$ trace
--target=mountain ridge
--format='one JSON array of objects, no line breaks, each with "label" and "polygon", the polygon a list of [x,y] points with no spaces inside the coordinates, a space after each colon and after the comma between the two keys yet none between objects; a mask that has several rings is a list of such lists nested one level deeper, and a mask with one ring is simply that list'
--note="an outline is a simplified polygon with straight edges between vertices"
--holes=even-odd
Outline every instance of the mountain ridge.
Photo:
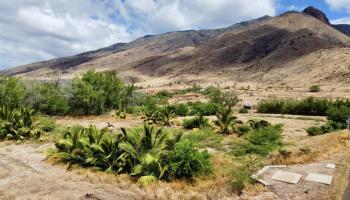
[{"label": "mountain ridge", "polygon": [[[335,28],[341,26],[330,24],[326,15],[321,11],[313,7],[309,7],[302,12],[291,11],[275,17],[264,16],[254,20],[243,22],[221,29],[197,30],[191,30],[172,32],[156,35],[147,35],[128,43],[120,43],[94,51],[87,52],[70,57],[61,58],[22,66],[6,71],[7,75],[12,75],[33,78],[45,77],[52,73],[59,73],[68,78],[92,68],[98,71],[116,71],[126,78],[141,81],[150,80],[160,77],[167,77],[166,81],[172,81],[186,77],[198,78],[207,74],[223,74],[219,77],[227,76],[234,81],[264,81],[268,82],[274,80],[278,83],[282,81],[280,74],[287,77],[298,76],[302,74],[285,74],[284,71],[298,71],[295,63],[307,58],[304,63],[309,63],[310,58],[315,64],[318,61],[312,56],[319,56],[328,57],[322,51],[334,51],[345,57],[350,45],[350,37]],[[309,81],[316,82],[327,80],[330,76],[323,74],[319,77],[315,77]],[[336,64],[346,65],[349,59],[341,57],[345,62]],[[341,77],[347,73],[345,68],[341,68]],[[327,66],[328,73],[334,73],[331,68]],[[313,70],[304,68],[306,74]],[[339,81],[337,77],[332,76],[332,80]],[[317,66],[321,70],[324,66]],[[267,81],[264,77],[270,77]]]}]

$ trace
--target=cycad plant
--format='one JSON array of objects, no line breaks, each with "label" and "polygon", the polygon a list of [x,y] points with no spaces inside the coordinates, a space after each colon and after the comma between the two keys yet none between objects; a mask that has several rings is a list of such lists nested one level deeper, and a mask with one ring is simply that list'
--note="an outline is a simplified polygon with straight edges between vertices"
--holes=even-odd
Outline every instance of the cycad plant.
[{"label": "cycad plant", "polygon": [[124,128],[122,131],[126,137],[126,141],[120,144],[120,148],[124,150],[128,154],[131,156],[131,161],[133,166],[131,175],[140,177],[139,181],[145,181],[149,180],[162,179],[167,174],[168,167],[162,163],[162,158],[168,154],[169,150],[173,149],[175,144],[180,140],[182,134],[176,134],[174,135],[167,132],[162,129],[156,129],[155,127],[145,124],[143,129],[134,129],[128,134]]},{"label": "cycad plant", "polygon": [[165,107],[159,111],[159,122],[161,125],[166,127],[171,126],[171,120],[174,116],[175,118],[175,112],[174,108],[170,107],[171,106],[167,106]]},{"label": "cycad plant", "polygon": [[58,150],[51,155],[52,156],[63,160],[72,164],[79,164],[83,166],[96,168],[94,169],[110,172],[114,171],[119,172],[125,171],[128,162],[123,153],[118,147],[120,142],[124,139],[124,135],[113,135],[108,133],[108,129],[106,128],[99,130],[94,126],[92,125],[88,128],[78,127],[74,127],[68,130],[63,134],[63,138],[55,144]]},{"label": "cycad plant", "polygon": [[38,139],[42,133],[37,128],[33,113],[33,110],[26,108],[11,108],[8,106],[2,106],[0,109],[0,139],[19,140],[27,139],[32,138]]}]

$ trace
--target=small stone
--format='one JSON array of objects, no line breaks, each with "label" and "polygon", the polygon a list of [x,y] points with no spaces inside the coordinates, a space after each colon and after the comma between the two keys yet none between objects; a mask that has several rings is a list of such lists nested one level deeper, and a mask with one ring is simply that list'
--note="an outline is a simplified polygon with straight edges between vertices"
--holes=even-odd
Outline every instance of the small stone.
[{"label": "small stone", "polygon": [[335,169],[336,167],[336,165],[334,164],[327,164],[326,167],[328,168]]}]

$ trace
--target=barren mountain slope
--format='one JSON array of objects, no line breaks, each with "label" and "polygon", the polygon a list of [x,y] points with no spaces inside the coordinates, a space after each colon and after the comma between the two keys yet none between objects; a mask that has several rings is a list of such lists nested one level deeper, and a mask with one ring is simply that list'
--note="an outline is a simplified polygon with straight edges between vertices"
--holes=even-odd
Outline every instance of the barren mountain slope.
[{"label": "barren mountain slope", "polygon": [[[172,32],[156,35],[148,35],[128,43],[118,43],[108,47],[72,56],[59,58],[41,62],[34,63],[13,68],[2,72],[8,75],[18,75],[28,77],[41,77],[52,72],[57,72],[69,75],[76,66],[86,63],[90,61],[94,64],[94,60],[105,57],[109,55],[124,52],[130,50],[134,53],[127,53],[128,57],[133,57],[133,60],[142,59],[148,57],[156,56],[163,53],[175,51],[180,48],[187,47],[196,46],[207,41],[212,37],[224,32],[241,27],[247,26],[253,23],[257,23],[270,17],[266,16],[255,20],[239,23],[229,27],[220,29],[204,30],[195,31],[195,30]],[[130,62],[130,59],[125,61]],[[121,54],[125,56],[125,53]],[[124,64],[125,62],[119,63]]]},{"label": "barren mountain slope", "polygon": [[[172,32],[155,36],[146,36],[127,44],[121,44],[86,54],[95,58],[71,65],[72,60],[64,62],[59,59],[59,64],[48,65],[43,63],[29,65],[33,70],[22,67],[8,71],[8,74],[31,78],[46,77],[52,72],[58,72],[69,78],[73,75],[94,68],[99,71],[117,70],[124,78],[130,78],[135,81],[152,81],[160,78],[164,84],[186,79],[196,79],[221,78],[236,82],[259,82],[263,81],[276,84],[292,81],[296,83],[319,83],[323,81],[345,83],[349,82],[349,72],[348,65],[350,58],[348,54],[350,46],[350,37],[339,31],[329,24],[326,16],[320,11],[309,8],[305,13],[289,12],[277,17],[265,17],[249,22],[244,22],[224,29],[197,31]],[[308,81],[298,80],[306,77]],[[320,77],[314,75],[320,73]]]}]

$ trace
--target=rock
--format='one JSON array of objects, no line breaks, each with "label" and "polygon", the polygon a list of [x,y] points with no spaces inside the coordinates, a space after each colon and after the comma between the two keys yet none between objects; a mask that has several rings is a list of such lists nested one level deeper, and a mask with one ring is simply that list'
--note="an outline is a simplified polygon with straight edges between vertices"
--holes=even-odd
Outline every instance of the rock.
[{"label": "rock", "polygon": [[323,12],[312,6],[311,6],[307,7],[307,8],[303,10],[303,13],[310,15],[325,23],[329,25],[331,25],[328,18],[327,17]]}]

